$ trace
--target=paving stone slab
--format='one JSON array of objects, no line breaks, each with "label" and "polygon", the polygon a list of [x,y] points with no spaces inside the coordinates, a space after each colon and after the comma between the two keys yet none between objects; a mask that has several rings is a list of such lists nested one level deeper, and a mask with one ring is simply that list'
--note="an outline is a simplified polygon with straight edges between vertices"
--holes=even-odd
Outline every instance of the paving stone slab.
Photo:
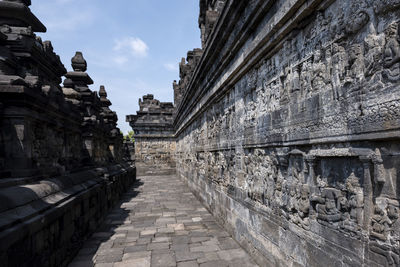
[{"label": "paving stone slab", "polygon": [[124,248],[124,253],[136,252],[143,251],[147,251],[147,245],[134,245],[136,246],[131,246]]},{"label": "paving stone slab", "polygon": [[105,222],[91,238],[85,243],[83,248],[73,262],[78,267],[82,266],[114,267],[137,266],[160,266],[164,267],[175,266],[181,267],[204,266],[220,267],[229,266],[251,267],[256,266],[249,256],[227,232],[220,227],[211,215],[192,194],[188,188],[175,176],[143,176],[138,178],[144,183],[135,189],[140,194],[132,194],[128,192],[121,203],[114,209]]},{"label": "paving stone slab", "polygon": [[138,251],[140,252],[136,252],[126,253],[124,254],[122,260],[123,261],[135,259],[137,259],[151,257],[151,252],[149,251]]},{"label": "paving stone slab", "polygon": [[195,260],[204,257],[204,253],[202,252],[191,252],[188,250],[179,250],[181,251],[176,251],[175,256],[176,254],[176,259],[178,262],[185,261]]},{"label": "paving stone slab", "polygon": [[152,254],[151,259],[151,266],[154,267],[175,267],[176,265],[175,255],[171,253],[167,253],[159,254],[155,253],[157,254]]},{"label": "paving stone slab", "polygon": [[147,257],[143,258],[133,259],[121,262],[114,263],[113,267],[149,267],[151,266],[150,257]]}]

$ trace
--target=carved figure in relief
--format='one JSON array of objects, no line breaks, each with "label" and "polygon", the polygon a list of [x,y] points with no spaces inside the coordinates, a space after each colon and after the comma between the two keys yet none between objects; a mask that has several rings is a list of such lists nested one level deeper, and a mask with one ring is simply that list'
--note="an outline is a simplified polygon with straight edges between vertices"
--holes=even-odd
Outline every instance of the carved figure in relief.
[{"label": "carved figure in relief", "polygon": [[347,12],[343,6],[344,5],[340,5],[337,10],[336,9],[334,13],[330,13],[329,15],[331,19],[329,26],[329,35],[330,35],[332,39],[340,39],[345,34],[346,30],[345,16]]},{"label": "carved figure in relief", "polygon": [[312,88],[312,80],[311,82],[312,76],[312,66],[308,59],[306,61],[302,63],[300,75],[300,84],[302,95],[302,97],[308,97],[310,94],[311,96]]},{"label": "carved figure in relief", "polygon": [[273,80],[270,85],[270,93],[268,110],[271,111],[277,110],[279,106],[280,96],[279,80]]},{"label": "carved figure in relief", "polygon": [[297,183],[303,184],[305,181],[302,165],[300,161],[295,159],[292,168],[292,176],[295,180],[296,184]]},{"label": "carved figure in relief", "polygon": [[310,191],[308,185],[299,185],[298,189],[300,190],[297,201],[295,204],[295,213],[290,216],[291,220],[295,223],[307,230],[309,229],[310,224],[308,216],[309,215],[310,205],[310,201],[309,197]]},{"label": "carved figure in relief", "polygon": [[218,152],[218,171],[219,169],[218,178],[218,183],[225,186],[227,183],[227,162],[226,162],[224,154],[222,152]]},{"label": "carved figure in relief", "polygon": [[253,161],[255,165],[254,178],[253,199],[254,200],[258,202],[263,203],[264,201],[264,197],[265,179],[264,179],[266,172],[266,168],[265,168],[263,163],[265,158],[265,151],[260,149],[256,149],[254,152],[253,157]]},{"label": "carved figure in relief", "polygon": [[308,31],[305,36],[305,41],[304,39],[305,46],[310,46],[318,36],[321,36],[327,33],[331,20],[330,16],[326,17],[325,16],[324,12],[321,11],[317,13],[316,23],[311,26],[311,27]]},{"label": "carved figure in relief", "polygon": [[[353,13],[352,11],[351,13],[348,20],[346,24],[346,32],[349,33],[355,33],[359,31],[361,29],[368,23],[369,19],[369,15],[364,11],[358,11],[358,10]],[[358,7],[355,7],[355,9],[358,9]]]},{"label": "carved figure in relief", "polygon": [[246,111],[246,116],[245,120],[247,125],[251,127],[254,126],[255,126],[256,122],[257,106],[255,102],[250,100],[245,109]]},{"label": "carved figure in relief", "polygon": [[314,53],[313,59],[312,76],[312,93],[324,90],[325,89],[326,81],[326,69],[325,65],[322,61],[322,59],[321,50],[317,49]]},{"label": "carved figure in relief", "polygon": [[287,77],[288,69],[288,67],[285,68],[285,69],[280,72],[280,84],[279,82],[280,90],[280,101],[285,102],[287,102],[289,99],[289,85]]},{"label": "carved figure in relief", "polygon": [[347,74],[346,80],[345,82],[350,84],[355,83],[360,84],[364,79],[365,63],[364,65],[363,47],[359,44],[355,44],[351,46],[349,54],[349,64],[351,65],[349,70]]},{"label": "carved figure in relief", "polygon": [[204,152],[200,152],[198,155],[198,166],[197,168],[199,172],[199,174],[204,175],[205,175],[205,157]]},{"label": "carved figure in relief", "polygon": [[291,72],[290,79],[290,92],[291,94],[296,92],[300,91],[300,79],[299,70],[299,66],[294,66],[290,68],[290,74]]},{"label": "carved figure in relief", "polygon": [[291,85],[292,85],[291,81],[292,79],[292,75],[291,70],[289,66],[287,66],[284,71],[285,75],[284,78],[284,82],[283,84],[285,92],[287,96],[288,99],[289,97],[289,95],[292,91]]},{"label": "carved figure in relief", "polygon": [[398,242],[399,236],[398,230],[394,227],[398,221],[399,215],[399,205],[397,200],[391,200],[387,198],[377,198],[375,207],[374,214],[371,219],[371,236],[376,238],[382,241],[393,241]]},{"label": "carved figure in relief", "polygon": [[333,99],[338,100],[341,96],[341,90],[342,82],[344,79],[345,74],[348,63],[347,56],[344,47],[343,47],[336,43],[333,44],[332,66],[332,85]]},{"label": "carved figure in relief", "polygon": [[244,156],[245,171],[246,175],[247,193],[249,198],[252,199],[253,199],[254,181],[254,174],[255,170],[252,158],[252,154],[251,154]]},{"label": "carved figure in relief", "polygon": [[335,188],[331,188],[327,187],[328,188],[322,188],[320,196],[315,194],[311,196],[311,201],[316,203],[317,218],[324,221],[329,222],[335,222],[340,221],[341,217],[340,208],[341,191]]},{"label": "carved figure in relief", "polygon": [[220,160],[217,153],[212,153],[213,155],[212,159],[213,159],[212,171],[211,176],[213,182],[218,183],[219,183],[220,179],[221,179],[220,177],[219,160]]},{"label": "carved figure in relief", "polygon": [[275,204],[278,210],[280,210],[283,214],[287,207],[286,186],[286,182],[281,172],[282,171],[278,169],[278,173],[275,185],[274,198]]},{"label": "carved figure in relief", "polygon": [[387,240],[387,237],[389,233],[391,222],[391,221],[384,210],[380,207],[376,206],[374,211],[374,215],[372,216],[371,223],[371,236],[375,237],[381,240]]},{"label": "carved figure in relief", "polygon": [[257,94],[256,103],[257,109],[257,113],[259,114],[265,112],[267,108],[267,96],[266,98],[267,92],[264,92],[264,89],[260,89],[262,90],[258,90],[256,94]]},{"label": "carved figure in relief", "polygon": [[398,23],[391,23],[385,31],[386,40],[386,44],[384,50],[384,65],[385,69],[383,73],[384,77],[386,77],[389,81],[394,82],[398,82],[400,77],[400,49],[398,31]]},{"label": "carved figure in relief", "polygon": [[362,225],[363,218],[364,196],[363,190],[360,185],[358,177],[352,172],[346,181],[346,189],[348,193],[348,197],[346,202],[341,204],[341,208],[345,211],[343,215],[343,225],[345,229],[357,231],[360,230],[360,226]]},{"label": "carved figure in relief", "polygon": [[294,183],[288,185],[289,192],[288,197],[287,209],[290,214],[289,216],[293,216],[291,214],[295,213],[296,211],[297,203],[296,186]]},{"label": "carved figure in relief", "polygon": [[369,34],[364,41],[366,53],[365,56],[365,76],[369,81],[369,82],[373,88],[380,88],[384,86],[382,80],[382,76],[381,72],[382,68],[382,57],[385,39],[384,39],[383,35]]},{"label": "carved figure in relief", "polygon": [[277,166],[276,168],[277,161],[273,152],[271,155],[265,156],[264,160],[262,162],[263,173],[264,179],[265,188],[264,195],[264,203],[269,206],[272,204],[274,194],[275,190],[275,180],[277,176]]},{"label": "carved figure in relief", "polygon": [[390,220],[392,221],[390,233],[390,243],[396,247],[398,252],[400,252],[400,223],[399,216],[400,218],[399,202],[396,200],[388,200],[388,202],[387,213]]},{"label": "carved figure in relief", "polygon": [[289,209],[289,202],[291,197],[290,196],[290,190],[291,184],[289,184],[285,179],[282,184],[283,193],[282,198],[284,206],[282,208],[282,216],[283,214],[286,219],[289,219],[290,210]]},{"label": "carved figure in relief", "polygon": [[253,187],[251,189],[251,199],[257,202],[262,203],[263,203],[263,195],[262,180],[260,172],[256,168],[256,170],[253,177],[253,184],[252,182]]},{"label": "carved figure in relief", "polygon": [[263,89],[259,91],[262,91],[262,96],[261,105],[260,109],[262,113],[264,113],[269,110],[270,106],[270,101],[272,92],[271,85],[272,84],[268,84],[265,80],[263,84]]}]

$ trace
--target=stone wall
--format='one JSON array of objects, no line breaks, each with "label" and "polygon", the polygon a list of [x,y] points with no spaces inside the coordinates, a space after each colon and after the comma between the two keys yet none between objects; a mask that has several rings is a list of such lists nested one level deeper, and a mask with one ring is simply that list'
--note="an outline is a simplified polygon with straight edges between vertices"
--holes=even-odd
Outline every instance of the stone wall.
[{"label": "stone wall", "polygon": [[[109,108],[111,104],[103,85],[97,93],[87,86],[94,82],[86,72],[87,64],[80,51],[71,60],[73,71],[67,72],[59,57],[53,50],[51,42],[42,40],[34,32],[43,32],[47,29],[29,9],[30,1],[26,0],[0,1],[0,258],[1,266],[66,266],[68,262],[78,251],[86,237],[99,226],[109,209],[113,207],[120,196],[135,180],[135,167],[129,152],[124,150],[122,135],[117,127],[117,115]],[[63,87],[60,86],[63,74],[66,78]]]},{"label": "stone wall", "polygon": [[[182,97],[176,106],[174,124],[176,143],[176,169],[179,176],[187,182],[197,196],[242,245],[247,249],[262,266],[371,266],[400,266],[400,222],[399,218],[400,178],[400,130],[400,47],[399,42],[400,2],[396,0],[381,0],[377,1],[319,0],[238,1],[228,0],[220,10],[214,8],[213,1],[201,1],[200,26],[212,25],[211,31],[203,30],[203,53],[181,93]],[[207,13],[215,23],[205,24]]]},{"label": "stone wall", "polygon": [[24,266],[28,267],[35,266],[67,266],[78,252],[87,238],[100,226],[108,212],[117,204],[122,193],[126,191],[135,179],[135,172],[131,165],[125,164],[118,164],[107,167],[92,169],[54,178],[35,180],[12,184],[0,183],[0,197],[1,201],[0,210],[0,259],[3,266]]}]

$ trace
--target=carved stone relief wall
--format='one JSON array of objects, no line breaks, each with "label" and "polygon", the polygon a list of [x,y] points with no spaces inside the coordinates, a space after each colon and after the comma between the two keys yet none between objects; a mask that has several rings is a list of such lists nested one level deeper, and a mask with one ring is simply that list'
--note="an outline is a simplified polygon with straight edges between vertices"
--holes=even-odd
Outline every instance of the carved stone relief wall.
[{"label": "carved stone relief wall", "polygon": [[136,161],[138,165],[144,164],[149,166],[153,165],[159,167],[167,166],[174,167],[174,155],[176,142],[172,139],[170,140],[162,138],[156,139],[158,138],[152,139],[140,138],[137,140],[135,140],[135,153]]},{"label": "carved stone relief wall", "polygon": [[[223,43],[208,43],[198,67],[196,79],[186,88],[188,97],[182,99],[182,108],[176,116],[176,170],[211,211],[255,257],[264,266],[271,266],[297,264],[301,266],[320,266],[321,259],[328,266],[400,266],[400,223],[399,219],[400,183],[400,148],[399,144],[400,110],[400,3],[396,1],[312,1],[308,5],[302,1],[281,1],[267,5],[265,1],[252,1],[241,8],[226,0],[224,21],[226,28],[216,29],[215,35],[225,38]],[[260,21],[252,25],[253,32],[244,39],[238,38],[238,32],[248,34],[251,19],[259,15]],[[208,57],[214,47],[218,47],[219,56]],[[264,16],[257,12],[264,8]],[[282,24],[273,25],[282,18]]]}]

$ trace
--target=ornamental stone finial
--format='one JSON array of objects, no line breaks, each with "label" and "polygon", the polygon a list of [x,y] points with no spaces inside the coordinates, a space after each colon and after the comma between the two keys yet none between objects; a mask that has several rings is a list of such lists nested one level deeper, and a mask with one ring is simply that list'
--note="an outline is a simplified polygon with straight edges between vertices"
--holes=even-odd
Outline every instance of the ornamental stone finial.
[{"label": "ornamental stone finial", "polygon": [[82,52],[77,51],[74,57],[71,59],[72,65],[73,70],[76,71],[85,72],[87,69],[87,63],[83,56]]},{"label": "ornamental stone finial", "polygon": [[105,86],[103,85],[100,86],[99,95],[101,97],[107,97],[107,93],[105,89]]}]

